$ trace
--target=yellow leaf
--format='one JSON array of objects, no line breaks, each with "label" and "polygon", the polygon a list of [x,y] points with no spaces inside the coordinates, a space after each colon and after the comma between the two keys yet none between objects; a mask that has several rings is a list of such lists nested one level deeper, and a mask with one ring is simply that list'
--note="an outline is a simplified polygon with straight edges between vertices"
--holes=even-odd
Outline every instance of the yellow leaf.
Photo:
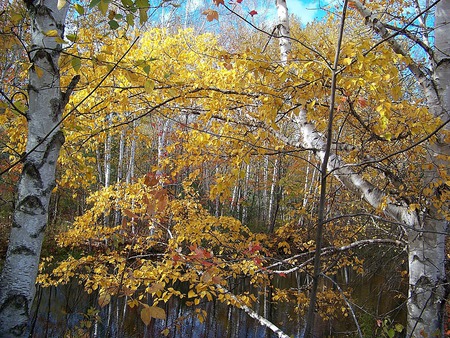
[{"label": "yellow leaf", "polygon": [[343,64],[346,65],[350,65],[352,62],[352,58],[344,58],[342,61]]},{"label": "yellow leaf", "polygon": [[23,15],[19,13],[15,13],[11,15],[11,22],[15,25],[16,25],[23,19]]},{"label": "yellow leaf", "polygon": [[103,290],[101,290],[99,295],[98,302],[99,306],[102,307],[103,307],[109,304],[111,299],[111,295],[105,291]]},{"label": "yellow leaf", "polygon": [[62,44],[66,44],[69,42],[67,42],[63,39],[61,37],[57,36],[56,38],[55,36],[55,41],[58,43]]},{"label": "yellow leaf", "polygon": [[140,317],[141,315],[141,320],[143,321],[145,325],[149,325],[151,320],[151,314],[150,307],[148,305],[144,305],[144,307],[141,311]]},{"label": "yellow leaf", "polygon": [[156,282],[151,285],[151,286],[146,289],[147,293],[151,294],[155,293],[164,289],[165,284],[161,282]]},{"label": "yellow leaf", "polygon": [[195,291],[194,290],[190,290],[188,293],[188,297],[191,298],[195,297],[196,295]]},{"label": "yellow leaf", "polygon": [[51,37],[55,37],[59,36],[58,32],[55,28],[54,30],[50,30],[44,33],[46,36]]},{"label": "yellow leaf", "polygon": [[61,10],[66,4],[66,0],[58,0],[57,5],[58,10]]},{"label": "yellow leaf", "polygon": [[153,90],[155,86],[155,83],[151,80],[147,80],[147,82],[146,80],[144,84],[144,88],[146,92],[146,93],[150,94]]},{"label": "yellow leaf", "polygon": [[158,319],[162,319],[162,320],[166,319],[166,315],[165,310],[159,307],[154,306],[150,306],[149,309],[151,317]]},{"label": "yellow leaf", "polygon": [[144,307],[141,311],[141,318],[145,325],[149,325],[151,320],[151,318],[160,319],[164,320],[166,318],[166,314],[164,309],[154,306],[149,306],[145,304],[144,303]]},{"label": "yellow leaf", "polygon": [[35,71],[38,77],[41,78],[43,75],[43,69],[35,65],[34,68]]}]

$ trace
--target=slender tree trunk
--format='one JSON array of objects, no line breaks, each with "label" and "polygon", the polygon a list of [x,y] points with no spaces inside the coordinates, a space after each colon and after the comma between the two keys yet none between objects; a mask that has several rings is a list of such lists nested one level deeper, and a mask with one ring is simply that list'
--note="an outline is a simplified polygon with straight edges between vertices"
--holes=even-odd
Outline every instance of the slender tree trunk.
[{"label": "slender tree trunk", "polygon": [[108,132],[105,142],[104,147],[104,187],[106,188],[110,186],[111,176],[111,136]]},{"label": "slender tree trunk", "polygon": [[251,172],[250,164],[245,165],[245,178],[243,190],[243,198],[242,213],[242,217],[241,219],[242,223],[248,223],[248,217],[249,197],[249,190],[250,170]]},{"label": "slender tree trunk", "polygon": [[263,225],[264,223],[267,227],[269,226],[269,222],[267,216],[268,204],[269,206],[268,199],[269,175],[269,156],[265,154],[264,158],[263,177],[263,186],[262,203],[262,207]]},{"label": "slender tree trunk", "polygon": [[[126,178],[126,184],[131,183],[134,177],[135,160],[136,142],[136,137],[134,134],[134,130],[133,133],[132,138],[129,150],[129,158],[127,171]],[[135,126],[133,123],[133,128],[135,128]]]},{"label": "slender tree trunk", "polygon": [[166,146],[167,144],[167,132],[168,134],[170,127],[171,129],[171,122],[170,120],[166,120],[159,123],[158,122],[159,127],[158,136],[158,148],[157,150],[158,154],[157,158],[158,164],[157,175],[159,176],[164,174],[163,169],[162,171],[164,161],[167,156]]},{"label": "slender tree trunk", "polygon": [[277,192],[278,182],[280,167],[280,159],[276,157],[273,169],[271,186],[269,200],[268,217],[267,215],[268,223],[268,233],[274,233],[276,215],[275,211],[277,207],[278,203]]},{"label": "slender tree trunk", "polygon": [[[117,184],[121,182],[123,177],[124,158],[125,150],[126,134],[126,130],[122,130],[120,135],[119,146],[119,152],[117,168],[117,175],[116,182]],[[121,223],[121,213],[120,208],[116,208],[114,215],[114,224],[117,225]]]},{"label": "slender tree trunk", "polygon": [[64,108],[71,90],[76,84],[78,77],[73,80],[66,93],[61,92],[58,60],[61,52],[61,45],[55,42],[55,38],[45,32],[56,30],[62,38],[68,5],[64,6],[61,10],[57,9],[57,0],[41,0],[35,5],[29,2],[28,12],[31,22],[31,41],[30,60],[32,64],[29,70],[29,109],[27,113],[28,130],[26,151],[27,155],[23,162],[23,169],[18,186],[18,190],[7,254],[0,280],[0,337],[28,337],[30,313],[35,293],[35,284],[44,232],[48,221],[48,211],[50,195],[55,185],[55,171],[60,149],[64,141],[64,137],[58,126]]},{"label": "slender tree trunk", "polygon": [[[111,176],[111,145],[112,141],[111,139],[111,135],[108,131],[105,141],[104,146],[104,187],[107,188],[110,186]],[[108,213],[104,215],[104,224],[105,226],[109,226],[110,220],[110,211],[108,211]],[[108,119],[109,121],[109,116]]]}]

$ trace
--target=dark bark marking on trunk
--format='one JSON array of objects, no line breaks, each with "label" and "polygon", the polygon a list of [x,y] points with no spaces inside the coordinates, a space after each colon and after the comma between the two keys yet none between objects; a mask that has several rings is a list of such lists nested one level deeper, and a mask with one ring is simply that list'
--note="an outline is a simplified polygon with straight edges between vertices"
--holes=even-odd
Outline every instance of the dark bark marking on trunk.
[{"label": "dark bark marking on trunk", "polygon": [[[1,313],[8,309],[12,309],[12,311],[6,311],[9,312],[13,312],[14,316],[22,317],[29,315],[29,304],[26,296],[22,295],[10,295],[1,305],[0,309],[0,313]],[[15,336],[19,337],[23,337],[26,332],[27,328],[27,321],[14,327],[9,330],[9,333]]]},{"label": "dark bark marking on trunk", "polygon": [[17,222],[13,220],[12,224],[12,228],[21,228],[21,225],[17,223]]},{"label": "dark bark marking on trunk", "polygon": [[47,225],[45,222],[36,232],[30,235],[30,237],[34,238],[38,238],[45,230]]},{"label": "dark bark marking on trunk", "polygon": [[48,164],[52,165],[56,162],[52,161],[47,161],[48,158],[50,154],[56,147],[60,147],[64,144],[65,140],[64,133],[60,130],[59,129],[53,136],[47,147],[42,160],[42,165],[44,164]]},{"label": "dark bark marking on trunk", "polygon": [[58,122],[61,111],[61,101],[58,99],[54,98],[50,100],[50,101],[52,113],[52,120],[54,123]]},{"label": "dark bark marking on trunk", "polygon": [[23,175],[28,177],[34,181],[35,188],[43,189],[43,184],[40,173],[34,164],[28,161],[24,164],[23,173]]},{"label": "dark bark marking on trunk", "polygon": [[29,195],[31,196],[26,196],[23,200],[18,203],[17,209],[24,213],[31,215],[45,214],[45,209],[40,200],[37,196]]},{"label": "dark bark marking on trunk", "polygon": [[11,250],[11,254],[21,255],[30,256],[35,256],[36,254],[36,252],[28,247],[24,245],[19,245]]}]

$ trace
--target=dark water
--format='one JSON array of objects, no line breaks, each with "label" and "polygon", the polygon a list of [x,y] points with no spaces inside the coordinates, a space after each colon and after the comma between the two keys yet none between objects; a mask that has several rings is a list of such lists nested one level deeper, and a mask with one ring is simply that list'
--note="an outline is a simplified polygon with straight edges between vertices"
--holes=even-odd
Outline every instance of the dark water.
[{"label": "dark water", "polygon": [[[32,326],[32,337],[117,337],[121,338],[144,337],[219,338],[251,338],[276,337],[273,334],[241,310],[219,302],[204,302],[196,306],[187,306],[179,299],[173,298],[166,303],[157,305],[165,308],[167,316],[166,320],[152,319],[150,325],[145,326],[140,318],[140,309],[127,307],[125,298],[112,299],[111,303],[101,309],[97,304],[97,295],[85,293],[81,285],[73,284],[49,288],[38,288]],[[387,316],[391,321],[404,322],[404,307],[401,299],[396,296],[401,288],[398,280],[381,273],[372,276],[368,279],[358,278],[351,284],[345,285],[352,289],[352,297],[356,304],[354,308],[361,328],[367,337],[372,337],[377,327],[376,320]],[[303,320],[294,311],[295,305],[284,303],[271,303],[266,297],[259,295],[258,300],[252,309],[265,316],[291,337],[302,337]],[[356,326],[350,316],[327,321],[319,320],[316,324],[316,336],[321,337],[356,337]],[[294,277],[282,278],[275,282],[279,288],[297,288],[299,280]],[[341,285],[346,284],[348,271],[344,271],[339,277]],[[206,316],[202,323],[197,316],[197,312],[205,311]],[[255,295],[259,291],[254,289]],[[167,335],[162,334],[165,329]]]}]

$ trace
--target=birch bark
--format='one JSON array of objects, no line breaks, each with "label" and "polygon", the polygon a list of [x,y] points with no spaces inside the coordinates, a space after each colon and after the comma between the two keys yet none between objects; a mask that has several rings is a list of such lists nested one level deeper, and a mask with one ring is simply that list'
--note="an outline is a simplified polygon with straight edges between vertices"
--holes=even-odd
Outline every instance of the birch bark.
[{"label": "birch bark", "polygon": [[[58,126],[64,108],[70,94],[70,89],[65,93],[61,93],[58,61],[62,47],[47,32],[56,30],[62,38],[68,5],[59,10],[57,6],[57,0],[40,0],[39,2],[27,3],[29,16],[31,23],[31,46],[29,53],[32,65],[29,71],[29,109],[27,113],[28,129],[26,150],[27,155],[23,161],[23,169],[18,186],[17,199],[12,221],[12,227],[6,259],[0,278],[0,337],[28,337],[30,313],[35,292],[35,282],[38,271],[39,258],[45,229],[48,221],[48,211],[50,195],[55,185],[55,171],[60,149],[64,141],[64,137]],[[74,80],[72,87],[77,84]]]}]

